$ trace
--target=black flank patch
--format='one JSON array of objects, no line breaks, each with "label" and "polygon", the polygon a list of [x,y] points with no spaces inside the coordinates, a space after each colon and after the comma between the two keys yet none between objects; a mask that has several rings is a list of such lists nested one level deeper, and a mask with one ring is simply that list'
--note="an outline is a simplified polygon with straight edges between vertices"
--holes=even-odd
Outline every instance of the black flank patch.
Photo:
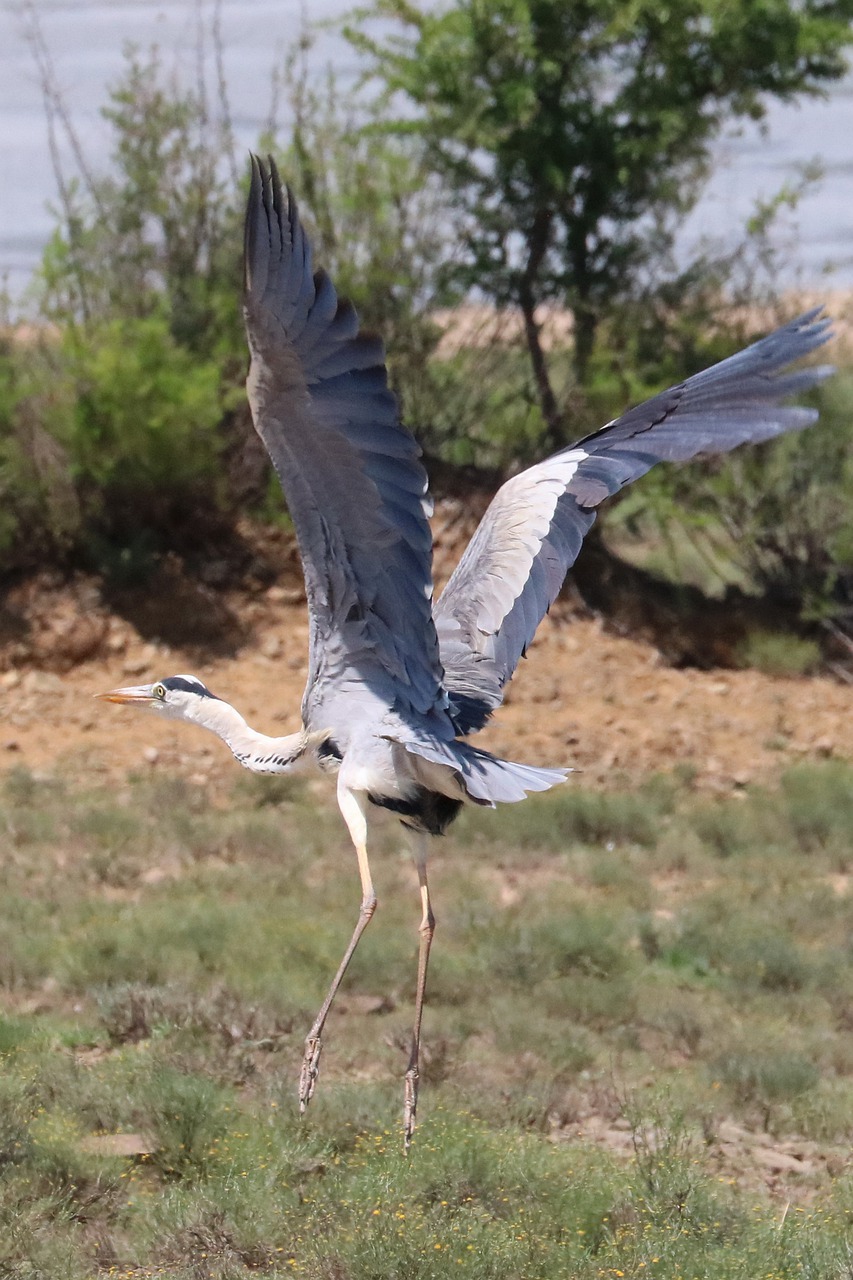
[{"label": "black flank patch", "polygon": [[385,808],[400,815],[403,825],[411,829],[433,835],[442,835],[457,815],[463,802],[423,788],[419,790],[411,799],[394,798],[368,793],[368,800],[376,806]]}]

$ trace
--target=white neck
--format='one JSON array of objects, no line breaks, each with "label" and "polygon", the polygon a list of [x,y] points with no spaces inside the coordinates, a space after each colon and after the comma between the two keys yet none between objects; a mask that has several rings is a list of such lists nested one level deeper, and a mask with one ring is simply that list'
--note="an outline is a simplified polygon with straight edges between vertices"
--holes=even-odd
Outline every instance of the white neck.
[{"label": "white neck", "polygon": [[318,735],[310,735],[304,730],[300,733],[278,737],[267,736],[252,729],[234,707],[219,699],[203,698],[183,717],[213,732],[225,742],[241,765],[255,772],[272,773],[288,773],[310,761],[309,750]]}]

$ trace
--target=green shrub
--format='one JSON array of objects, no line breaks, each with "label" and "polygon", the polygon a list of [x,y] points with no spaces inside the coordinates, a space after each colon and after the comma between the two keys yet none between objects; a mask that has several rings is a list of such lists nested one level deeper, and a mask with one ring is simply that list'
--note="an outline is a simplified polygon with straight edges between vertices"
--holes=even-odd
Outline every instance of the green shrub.
[{"label": "green shrub", "polygon": [[611,978],[625,969],[627,958],[623,940],[616,934],[613,923],[607,916],[576,911],[565,918],[550,918],[536,924],[524,924],[505,930],[499,940],[493,964],[495,971],[502,977],[526,983],[532,983],[548,978],[581,974],[602,979]]},{"label": "green shrub", "polygon": [[143,1122],[156,1138],[155,1164],[164,1174],[174,1177],[197,1177],[208,1167],[216,1153],[215,1146],[228,1125],[229,1095],[206,1079],[182,1075],[171,1068],[159,1067],[154,1070],[146,1086],[140,1103]]},{"label": "green shrub", "polygon": [[60,371],[56,343],[48,337],[36,342],[0,337],[0,567],[4,561],[29,566],[61,553],[76,538],[80,525],[79,499],[70,475],[66,441],[73,401],[71,386]]},{"label": "green shrub", "polygon": [[729,1086],[741,1104],[755,1104],[766,1109],[777,1103],[788,1102],[815,1088],[819,1080],[819,1072],[813,1063],[800,1053],[781,1050],[774,1051],[735,1051],[721,1056],[712,1067],[717,1079]]},{"label": "green shrub", "polygon": [[91,527],[122,539],[153,528],[167,529],[184,521],[186,512],[205,502],[209,509],[217,507],[217,463],[222,444],[218,431],[223,409],[219,370],[214,361],[202,361],[176,343],[164,318],[153,316],[141,320],[115,319],[81,333],[72,330],[65,342],[69,371],[76,393],[68,444],[69,462]]},{"label": "green shrub", "polygon": [[821,665],[821,649],[816,641],[799,637],[795,635],[775,632],[756,631],[750,633],[738,647],[736,655],[739,666],[760,670],[767,675],[783,677],[801,676],[814,673]]},{"label": "green shrub", "polygon": [[737,981],[748,987],[754,985],[767,991],[790,992],[801,990],[809,980],[811,970],[801,951],[791,940],[772,931],[748,935],[731,943],[727,968]]},{"label": "green shrub", "polygon": [[[598,846],[638,845],[652,848],[660,834],[661,827],[674,806],[676,791],[655,779],[648,785],[635,791],[602,792],[585,789],[570,780],[567,785],[550,794],[533,808],[508,807],[502,816],[501,830],[506,843],[516,843],[520,849],[538,848],[564,850],[575,844]],[[479,820],[475,812],[464,812],[460,820],[467,828],[476,828]]]},{"label": "green shrub", "polygon": [[699,801],[691,806],[690,818],[693,828],[708,848],[721,857],[745,855],[757,849],[778,844],[790,845],[790,837],[779,818],[778,807],[762,793],[758,792],[745,798],[721,799],[714,801]]},{"label": "green shrub", "polygon": [[72,331],[65,343],[77,395],[70,442],[72,466],[79,480],[110,493],[133,493],[137,499],[175,493],[190,484],[209,482],[217,461],[216,427],[221,417],[220,374],[215,362],[201,362],[188,349],[178,346],[164,317],[151,316],[143,319],[115,318],[82,333]]},{"label": "green shrub", "polygon": [[841,761],[829,761],[821,764],[806,764],[786,771],[781,778],[781,788],[787,819],[801,847],[806,850],[816,850],[834,844],[844,851],[849,848],[850,834],[853,829],[853,782],[849,765]]}]

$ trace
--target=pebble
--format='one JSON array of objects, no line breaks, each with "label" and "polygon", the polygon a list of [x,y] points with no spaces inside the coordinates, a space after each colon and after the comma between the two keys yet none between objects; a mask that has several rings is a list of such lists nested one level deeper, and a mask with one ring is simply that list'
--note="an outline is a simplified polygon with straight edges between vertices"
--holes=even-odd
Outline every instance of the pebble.
[{"label": "pebble", "polygon": [[134,1157],[151,1154],[157,1149],[153,1142],[142,1135],[125,1133],[85,1136],[79,1140],[79,1148],[87,1153],[111,1158],[122,1157]]},{"label": "pebble", "polygon": [[155,885],[168,878],[169,874],[163,867],[158,866],[154,866],[145,870],[140,877],[141,881],[147,885]]},{"label": "pebble", "polygon": [[784,1151],[760,1147],[753,1150],[753,1155],[756,1161],[775,1172],[791,1172],[805,1174],[812,1172],[812,1167],[810,1163]]},{"label": "pebble", "polygon": [[157,763],[159,759],[159,751],[156,747],[150,746],[143,749],[143,758],[148,764],[153,765]]},{"label": "pebble", "polygon": [[63,689],[62,680],[54,673],[36,670],[31,670],[25,674],[21,682],[24,689],[27,693],[56,693]]}]

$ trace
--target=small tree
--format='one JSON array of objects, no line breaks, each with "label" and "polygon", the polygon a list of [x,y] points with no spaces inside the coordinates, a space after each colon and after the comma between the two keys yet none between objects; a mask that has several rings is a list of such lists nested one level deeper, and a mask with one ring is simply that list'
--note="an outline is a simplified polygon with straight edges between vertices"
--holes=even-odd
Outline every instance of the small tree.
[{"label": "small tree", "polygon": [[[55,403],[46,434],[57,458],[74,494],[78,519],[76,529],[61,528],[68,544],[123,544],[145,533],[175,531],[188,511],[204,502],[212,512],[226,491],[212,482],[229,438],[229,413],[245,371],[245,346],[240,315],[240,255],[242,198],[232,175],[233,145],[226,102],[212,109],[202,83],[188,88],[165,73],[156,48],[144,54],[129,47],[124,71],[102,113],[112,129],[111,167],[104,173],[89,166],[76,138],[76,177],[68,178],[57,164],[60,221],[43,255],[38,287],[49,349]],[[35,459],[37,441],[28,425],[33,413],[44,416],[31,391],[18,396],[11,413],[0,415],[0,484],[19,459]],[[39,506],[47,536],[55,529],[54,466],[46,471],[31,462],[33,510],[15,507],[19,540],[36,524]],[[75,138],[47,63],[41,61],[46,107]],[[15,360],[29,369],[39,352],[23,348]]]},{"label": "small tree", "polygon": [[[539,401],[553,446],[563,441],[564,425],[536,318],[538,304],[554,300],[573,311],[576,377],[585,382],[599,322],[612,311],[650,260],[667,256],[679,221],[695,202],[709,166],[709,147],[726,122],[745,117],[761,120],[769,99],[787,100],[817,91],[845,73],[853,0],[670,0],[455,0],[449,8],[423,10],[410,0],[378,0],[346,31],[352,43],[366,55],[368,70],[390,95],[402,95],[416,115],[396,122],[397,129],[417,132],[457,214],[464,281],[499,304],[520,306]],[[379,18],[396,22],[396,32],[371,36],[370,21]]]},{"label": "small tree", "polygon": [[60,177],[63,216],[43,258],[42,270],[44,311],[60,325],[98,323],[118,317],[140,319],[156,314],[163,316],[175,341],[202,357],[232,355],[242,345],[239,312],[239,254],[241,199],[222,160],[231,143],[227,117],[212,112],[202,92],[167,80],[156,48],[145,53],[129,47],[124,72],[101,113],[111,126],[114,143],[109,172],[95,176],[87,167],[74,182]]}]

